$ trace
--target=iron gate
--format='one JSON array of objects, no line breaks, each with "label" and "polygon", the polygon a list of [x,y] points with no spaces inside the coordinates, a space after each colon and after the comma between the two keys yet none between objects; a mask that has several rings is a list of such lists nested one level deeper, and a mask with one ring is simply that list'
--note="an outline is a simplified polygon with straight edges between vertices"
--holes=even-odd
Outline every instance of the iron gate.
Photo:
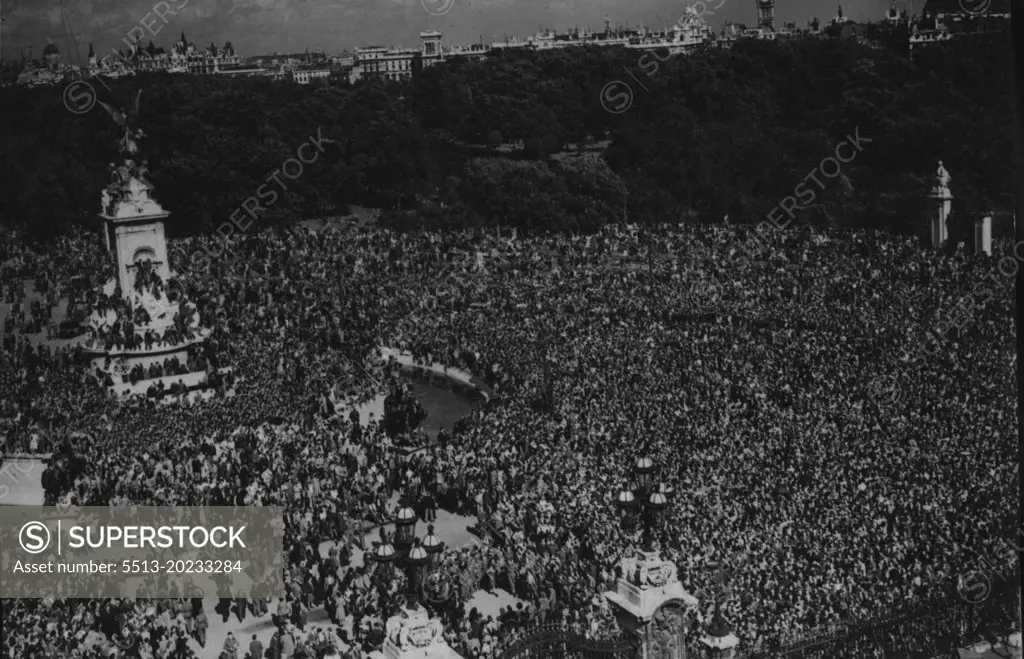
[{"label": "iron gate", "polygon": [[610,640],[594,640],[565,629],[560,625],[543,625],[529,630],[523,635],[506,644],[498,655],[497,659],[636,659],[638,655],[638,642],[631,637],[623,636]]},{"label": "iron gate", "polygon": [[968,602],[957,593],[942,596],[891,616],[842,627],[831,632],[785,646],[760,650],[742,650],[739,656],[745,659],[932,659],[938,657],[959,657],[958,649],[979,642],[1004,642],[1010,631],[1016,629],[1020,616],[1019,601],[1019,576],[1015,573],[1009,577],[993,577],[987,598],[980,602]]}]

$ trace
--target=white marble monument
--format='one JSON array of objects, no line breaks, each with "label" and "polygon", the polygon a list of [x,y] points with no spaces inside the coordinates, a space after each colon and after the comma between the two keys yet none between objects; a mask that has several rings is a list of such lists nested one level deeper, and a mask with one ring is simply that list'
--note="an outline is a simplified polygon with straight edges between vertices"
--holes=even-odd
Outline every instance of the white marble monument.
[{"label": "white marble monument", "polygon": [[932,248],[939,249],[944,246],[948,239],[948,220],[950,215],[953,196],[949,188],[951,177],[944,167],[942,161],[939,161],[933,184],[928,196],[930,201],[929,212]]},{"label": "white marble monument", "polygon": [[[191,347],[203,344],[211,332],[200,326],[198,309],[177,292],[171,293],[169,283],[171,274],[163,221],[170,215],[152,196],[153,187],[148,180],[147,161],[141,157],[138,141],[145,135],[137,125],[140,90],[129,113],[101,103],[122,130],[118,145],[123,164],[109,164],[111,182],[102,192],[100,218],[103,223],[105,243],[114,261],[117,276],[105,285],[101,299],[89,317],[90,333],[85,349],[92,355],[94,366],[107,373],[114,382],[111,393],[120,395],[144,393],[157,378],[143,378],[133,385],[124,378],[137,364],[144,368],[173,358],[185,365]],[[191,389],[201,386],[208,376],[204,370],[163,376],[159,378],[166,389],[175,384]],[[125,341],[125,333],[138,337],[133,346]]]},{"label": "white marble monument", "polygon": [[985,216],[976,219],[975,224],[974,246],[975,256],[985,255],[992,256],[992,216]]}]

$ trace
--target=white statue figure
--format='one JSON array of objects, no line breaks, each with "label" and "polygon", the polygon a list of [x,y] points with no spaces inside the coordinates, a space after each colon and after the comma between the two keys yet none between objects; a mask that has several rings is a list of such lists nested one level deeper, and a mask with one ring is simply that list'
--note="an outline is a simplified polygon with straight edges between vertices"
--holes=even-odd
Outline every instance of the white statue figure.
[{"label": "white statue figure", "polygon": [[948,172],[944,167],[941,159],[938,163],[938,168],[935,174],[935,183],[937,188],[948,188],[951,178]]}]

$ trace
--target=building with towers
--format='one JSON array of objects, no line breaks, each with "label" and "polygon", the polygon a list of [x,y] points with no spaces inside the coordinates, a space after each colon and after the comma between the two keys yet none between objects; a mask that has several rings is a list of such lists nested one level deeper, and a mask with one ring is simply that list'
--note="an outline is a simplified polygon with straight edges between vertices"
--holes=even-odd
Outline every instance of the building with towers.
[{"label": "building with towers", "polygon": [[392,81],[411,78],[418,70],[438,64],[445,59],[442,44],[442,34],[434,30],[420,32],[421,49],[405,48],[390,48],[379,46],[364,47],[356,50],[353,66],[350,73],[350,81],[354,82],[361,79],[387,80]]},{"label": "building with towers", "polygon": [[90,45],[90,69],[95,72],[111,75],[141,71],[165,71],[171,73],[211,74],[220,73],[229,73],[243,68],[243,58],[237,55],[230,41],[220,47],[212,43],[206,48],[200,48],[189,42],[183,30],[180,39],[168,50],[151,42],[144,47],[139,39],[129,45],[128,49],[116,50],[97,61]]},{"label": "building with towers", "polygon": [[61,67],[62,62],[62,58],[58,48],[54,43],[52,39],[48,39],[47,44],[43,52],[43,57],[46,69],[52,73],[58,73]]},{"label": "building with towers", "polygon": [[952,41],[1009,38],[1010,0],[987,0],[978,4],[976,8],[967,3],[962,3],[955,0],[927,0],[921,15],[911,17],[908,43],[911,59],[920,48]]},{"label": "building with towers", "polygon": [[775,0],[755,0],[758,14],[758,28],[774,32],[775,30],[775,16],[774,12],[775,6]]},{"label": "building with towers", "polygon": [[830,20],[830,25],[841,25],[850,22],[852,20],[845,16],[842,8],[841,3],[837,3],[837,15]]},{"label": "building with towers", "polygon": [[442,34],[435,30],[429,30],[420,33],[421,47],[421,54],[425,66],[430,66],[442,58],[442,47],[441,42],[442,38]]}]

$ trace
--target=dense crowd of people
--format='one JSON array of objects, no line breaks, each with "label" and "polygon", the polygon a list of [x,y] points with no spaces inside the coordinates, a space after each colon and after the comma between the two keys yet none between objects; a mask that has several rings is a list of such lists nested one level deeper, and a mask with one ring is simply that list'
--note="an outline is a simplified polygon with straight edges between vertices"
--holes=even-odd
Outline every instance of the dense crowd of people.
[{"label": "dense crowd of people", "polygon": [[[134,300],[123,298],[119,287],[115,287],[111,295],[97,294],[92,305],[94,312],[90,319],[88,346],[106,350],[125,351],[141,349],[149,350],[154,347],[172,347],[197,337],[195,322],[196,310],[191,304],[178,307],[166,297],[146,289],[141,293],[137,292]],[[158,316],[159,327],[150,327],[153,322],[151,311]]]},{"label": "dense crowd of people", "polygon": [[[686,588],[702,597],[697,620],[708,623],[724,572],[729,595],[721,608],[746,647],[769,647],[837,625],[877,618],[957,582],[983,556],[1013,561],[1000,543],[1015,536],[1017,494],[1012,279],[997,273],[995,259],[939,256],[909,238],[859,232],[823,236],[787,230],[750,259],[743,227],[671,225],[654,228],[612,226],[595,235],[523,238],[509,233],[396,234],[374,227],[293,228],[250,234],[225,245],[210,236],[177,241],[170,259],[211,338],[209,349],[243,376],[234,393],[180,408],[111,400],[68,342],[37,346],[27,337],[4,334],[0,379],[6,452],[28,450],[43,437],[65,437],[58,457],[47,471],[48,502],[91,505],[283,505],[288,512],[286,597],[278,602],[221,601],[218,613],[270,615],[278,626],[275,658],[353,656],[379,648],[385,621],[398,605],[402,579],[380,580],[372,565],[353,560],[367,524],[393,516],[396,492],[428,514],[432,505],[477,516],[492,530],[483,543],[444,551],[440,567],[457,580],[449,605],[430,606],[445,619],[447,640],[467,659],[495,657],[504,641],[534,624],[556,623],[597,638],[617,630],[602,592],[613,586],[620,558],[639,545],[639,530],[611,505],[641,454],[655,459],[670,503],[656,539]],[[111,635],[126,618],[153,609],[145,657],[190,657],[178,636],[196,639],[202,600],[178,606],[145,599],[127,603],[59,600],[4,602],[3,654],[10,657],[101,656],[84,651],[86,637]],[[398,388],[395,365],[379,359],[380,345],[410,352],[420,362],[460,368],[488,382],[495,400],[411,458],[402,458],[383,423],[362,424],[345,404]],[[1,294],[23,318],[54,308],[62,298],[85,305],[89,288],[65,285],[80,276],[97,286],[112,274],[109,258],[89,234],[74,234],[61,249],[36,249],[7,236],[0,246]],[[494,620],[464,608],[475,590],[507,589],[525,602]],[[307,640],[307,614],[318,607],[328,611],[335,637]],[[42,307],[25,301],[23,278],[45,292]],[[244,658],[249,641],[239,633],[235,648],[220,656]],[[967,319],[951,329],[948,319],[969,300]],[[219,259],[196,259],[212,249]]]}]

